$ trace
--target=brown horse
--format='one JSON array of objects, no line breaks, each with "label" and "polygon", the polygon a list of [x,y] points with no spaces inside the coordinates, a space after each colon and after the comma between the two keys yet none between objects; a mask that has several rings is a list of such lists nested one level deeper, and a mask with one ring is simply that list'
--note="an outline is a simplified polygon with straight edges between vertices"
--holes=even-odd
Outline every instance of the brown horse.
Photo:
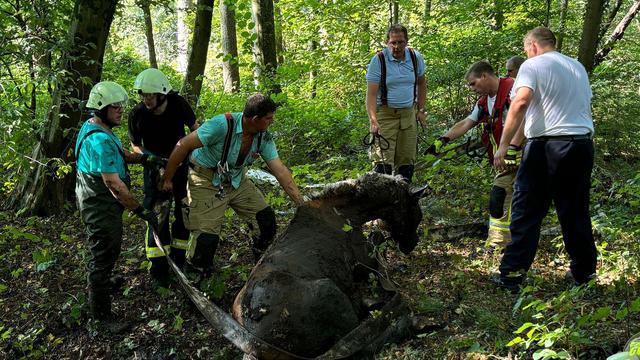
[{"label": "brown horse", "polygon": [[378,266],[376,260],[370,257],[373,245],[365,239],[361,227],[366,222],[380,218],[401,251],[407,255],[418,243],[417,229],[422,218],[422,213],[418,203],[424,189],[412,189],[401,178],[373,173],[368,173],[355,180],[348,180],[334,184],[299,208],[285,232],[269,247],[250,275],[249,279],[236,298],[233,307],[233,317],[256,337],[290,354],[290,358],[282,354],[275,356],[254,348],[250,353],[259,359],[310,358],[322,355],[363,321],[367,313],[362,304],[362,294],[358,290],[358,275]]}]

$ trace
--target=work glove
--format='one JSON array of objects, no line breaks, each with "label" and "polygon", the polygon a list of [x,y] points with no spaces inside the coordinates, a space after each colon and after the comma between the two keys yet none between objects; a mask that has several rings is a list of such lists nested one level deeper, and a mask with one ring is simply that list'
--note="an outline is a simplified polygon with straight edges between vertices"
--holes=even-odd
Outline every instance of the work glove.
[{"label": "work glove", "polygon": [[157,231],[158,227],[158,222],[156,214],[151,210],[150,209],[146,209],[142,206],[141,205],[132,211],[133,215],[134,214],[144,221],[148,222],[151,227],[154,231]]},{"label": "work glove", "polygon": [[507,152],[504,159],[505,165],[515,167],[519,165],[522,157],[521,147],[516,145],[510,144],[508,147]]},{"label": "work glove", "polygon": [[143,154],[141,158],[141,163],[144,165],[149,165],[161,167],[165,167],[167,163],[167,159],[162,158],[151,154]]},{"label": "work glove", "polygon": [[451,139],[445,136],[441,136],[430,145],[427,149],[425,153],[427,154],[431,154],[435,155],[441,152],[442,149],[450,140]]}]

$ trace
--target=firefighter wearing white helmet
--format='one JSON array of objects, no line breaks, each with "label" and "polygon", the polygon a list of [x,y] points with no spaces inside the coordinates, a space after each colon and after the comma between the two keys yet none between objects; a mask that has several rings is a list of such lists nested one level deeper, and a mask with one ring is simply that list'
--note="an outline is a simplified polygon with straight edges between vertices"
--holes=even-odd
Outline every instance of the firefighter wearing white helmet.
[{"label": "firefighter wearing white helmet", "polygon": [[115,334],[126,329],[128,324],[117,321],[111,311],[111,296],[125,283],[122,277],[111,275],[119,255],[122,238],[122,214],[125,208],[131,210],[145,220],[154,221],[154,215],[144,209],[131,193],[129,189],[130,180],[127,163],[148,163],[155,160],[151,157],[133,153],[124,149],[120,140],[112,131],[112,127],[119,126],[128,98],[125,88],[114,82],[104,81],[97,84],[92,88],[86,107],[93,110],[93,116],[82,125],[76,141],[75,152],[77,158],[76,195],[82,220],[86,228],[89,252],[87,268],[88,272],[89,303],[91,316],[101,324],[100,328]]},{"label": "firefighter wearing white helmet", "polygon": [[[168,158],[179,140],[186,135],[185,126],[192,131],[198,128],[194,112],[188,102],[173,89],[165,75],[158,69],[150,68],[141,72],[135,79],[133,88],[141,100],[129,114],[129,138],[134,152],[142,154],[151,154],[164,158]],[[150,226],[146,234],[146,255],[151,264],[150,273],[155,286],[168,287],[168,263],[164,254],[168,253],[179,266],[183,266],[190,233],[184,225],[182,210],[182,201],[186,196],[188,166],[183,164],[174,178],[173,197],[175,219],[171,225],[168,221],[162,224],[159,235],[165,251],[157,247]],[[163,196],[156,187],[155,179],[159,178],[159,167],[145,166],[144,173],[144,187],[145,191],[144,208],[151,209],[155,200]]]}]

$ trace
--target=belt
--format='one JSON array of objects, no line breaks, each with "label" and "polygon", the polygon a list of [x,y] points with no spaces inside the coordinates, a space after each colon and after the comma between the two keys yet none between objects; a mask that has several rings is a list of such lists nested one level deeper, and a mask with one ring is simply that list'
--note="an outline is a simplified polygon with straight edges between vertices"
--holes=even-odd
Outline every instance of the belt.
[{"label": "belt", "polygon": [[198,172],[209,172],[212,174],[216,172],[217,170],[216,168],[212,168],[204,167],[198,164],[193,161],[188,161],[188,167]]},{"label": "belt", "polygon": [[377,110],[386,109],[384,110],[400,111],[407,111],[412,110],[416,107],[412,106],[408,107],[400,108],[389,107],[388,105],[378,105],[378,106]]},{"label": "belt", "polygon": [[533,137],[528,139],[528,141],[568,141],[587,140],[591,140],[592,138],[591,133],[586,133],[588,134],[574,135],[565,135],[551,136],[547,136]]}]

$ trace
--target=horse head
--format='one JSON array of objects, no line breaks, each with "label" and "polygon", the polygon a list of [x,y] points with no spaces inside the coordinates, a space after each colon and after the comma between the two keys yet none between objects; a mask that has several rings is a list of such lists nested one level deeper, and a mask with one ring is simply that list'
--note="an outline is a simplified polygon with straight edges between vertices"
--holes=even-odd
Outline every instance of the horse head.
[{"label": "horse head", "polygon": [[386,229],[391,233],[391,237],[397,242],[400,250],[406,254],[410,253],[418,243],[418,237],[417,230],[423,215],[420,207],[419,201],[427,187],[413,188],[399,176],[391,176],[371,172],[361,176],[358,180],[356,199],[358,203],[366,204],[364,213],[370,220],[381,219]]},{"label": "horse head", "polygon": [[422,219],[422,212],[418,202],[427,187],[417,188],[411,188],[409,184],[400,177],[392,176],[372,172],[362,175],[358,179],[344,181],[334,184],[327,188],[320,194],[314,197],[314,201],[336,209],[340,214],[349,219],[352,225],[360,225],[365,222],[377,219],[381,219],[403,253],[407,254],[414,249],[418,241],[417,229]]}]

